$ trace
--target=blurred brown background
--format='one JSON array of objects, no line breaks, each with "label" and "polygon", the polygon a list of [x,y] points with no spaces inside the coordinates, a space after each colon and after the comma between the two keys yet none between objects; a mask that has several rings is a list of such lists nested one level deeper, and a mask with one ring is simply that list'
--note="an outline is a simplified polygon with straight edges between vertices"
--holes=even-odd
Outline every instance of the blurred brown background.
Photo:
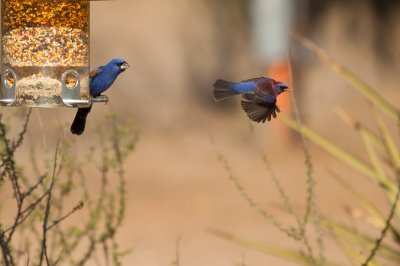
[{"label": "blurred brown background", "polygon": [[[173,0],[120,0],[91,2],[91,63],[93,67],[104,64],[114,57],[122,57],[130,63],[131,69],[121,75],[109,93],[110,101],[106,106],[97,104],[89,116],[86,132],[80,137],[71,137],[77,150],[84,150],[93,140],[92,130],[99,125],[107,127],[104,116],[110,109],[116,112],[120,119],[133,119],[140,131],[140,138],[137,149],[129,159],[127,173],[128,209],[124,226],[118,235],[120,245],[133,250],[124,260],[125,265],[170,265],[175,256],[175,241],[181,236],[181,264],[194,266],[207,265],[238,265],[245,257],[246,265],[293,265],[288,262],[234,245],[207,233],[207,228],[221,229],[248,238],[284,246],[293,246],[292,242],[283,236],[242,200],[217,158],[217,151],[222,152],[254,198],[284,223],[292,222],[280,208],[279,197],[263,165],[258,149],[262,149],[270,158],[274,167],[299,212],[305,207],[305,168],[300,143],[278,120],[265,124],[253,124],[256,144],[251,136],[248,119],[240,108],[238,99],[216,104],[212,98],[212,85],[215,79],[220,78],[236,81],[265,75],[274,63],[274,56],[264,56],[257,47],[251,1],[237,0]],[[288,20],[288,25],[313,39],[333,57],[353,71],[398,106],[400,99],[398,86],[400,69],[400,11],[397,1],[311,1],[286,1],[291,10],[271,17],[271,23]],[[367,123],[371,115],[368,103],[326,65],[322,64],[296,42],[288,38],[293,68],[294,87],[289,90],[298,97],[300,111],[305,123],[336,143],[365,158],[365,152],[355,133],[341,122],[331,109],[341,107]],[[338,220],[345,218],[344,207],[356,201],[326,175],[326,169],[335,169],[385,207],[384,197],[369,183],[328,155],[311,145],[318,188],[318,202],[323,214]],[[67,130],[76,110],[66,109],[47,110],[35,108],[30,129],[33,140],[40,140],[42,134],[47,140],[47,148],[51,151],[58,136]],[[343,259],[339,251],[328,248],[328,254]],[[12,112],[4,107],[2,112]],[[372,227],[366,230],[377,231]]]}]

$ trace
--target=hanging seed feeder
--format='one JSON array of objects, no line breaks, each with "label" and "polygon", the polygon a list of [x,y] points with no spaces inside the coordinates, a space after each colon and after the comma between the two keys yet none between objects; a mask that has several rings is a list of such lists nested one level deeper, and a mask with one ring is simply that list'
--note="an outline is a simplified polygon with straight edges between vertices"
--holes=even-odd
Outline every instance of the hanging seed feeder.
[{"label": "hanging seed feeder", "polygon": [[92,100],[90,96],[89,85],[89,23],[90,5],[89,0],[1,0],[1,89],[0,104],[8,106],[39,107],[87,107],[91,105]]}]

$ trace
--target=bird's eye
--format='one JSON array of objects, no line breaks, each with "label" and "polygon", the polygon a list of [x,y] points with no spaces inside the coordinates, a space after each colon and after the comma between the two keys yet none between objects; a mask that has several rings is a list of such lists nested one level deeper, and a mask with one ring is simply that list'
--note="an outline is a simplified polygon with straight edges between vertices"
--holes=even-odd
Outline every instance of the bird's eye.
[{"label": "bird's eye", "polygon": [[129,68],[129,64],[126,62],[122,62],[120,63],[119,64],[119,68],[122,70],[127,70],[125,69]]}]

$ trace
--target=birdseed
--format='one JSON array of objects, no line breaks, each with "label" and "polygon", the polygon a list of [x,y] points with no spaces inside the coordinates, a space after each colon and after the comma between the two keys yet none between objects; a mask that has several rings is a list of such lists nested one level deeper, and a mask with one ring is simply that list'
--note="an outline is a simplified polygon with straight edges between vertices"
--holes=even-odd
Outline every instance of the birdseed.
[{"label": "birdseed", "polygon": [[88,36],[82,30],[70,28],[40,27],[30,28],[26,27],[12,30],[3,36],[3,63],[8,64],[14,67],[31,66],[83,66],[87,65],[88,59]]},{"label": "birdseed", "polygon": [[27,27],[63,27],[80,29],[88,33],[89,23],[89,12],[90,4],[88,0],[7,0],[2,0],[3,32],[7,32],[16,28]]}]

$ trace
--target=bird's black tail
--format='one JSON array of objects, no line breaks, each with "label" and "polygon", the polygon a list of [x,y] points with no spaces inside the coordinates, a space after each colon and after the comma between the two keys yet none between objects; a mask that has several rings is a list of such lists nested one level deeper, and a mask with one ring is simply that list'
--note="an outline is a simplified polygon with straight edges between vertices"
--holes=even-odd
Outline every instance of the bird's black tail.
[{"label": "bird's black tail", "polygon": [[72,134],[81,135],[84,131],[85,129],[86,119],[88,115],[91,110],[91,107],[87,108],[79,108],[77,112],[74,120],[71,126],[71,130],[70,128]]},{"label": "bird's black tail", "polygon": [[221,100],[227,97],[233,96],[238,94],[239,93],[235,91],[230,88],[231,86],[235,84],[235,83],[219,79],[214,83],[214,92],[213,90],[214,99],[217,101]]}]

